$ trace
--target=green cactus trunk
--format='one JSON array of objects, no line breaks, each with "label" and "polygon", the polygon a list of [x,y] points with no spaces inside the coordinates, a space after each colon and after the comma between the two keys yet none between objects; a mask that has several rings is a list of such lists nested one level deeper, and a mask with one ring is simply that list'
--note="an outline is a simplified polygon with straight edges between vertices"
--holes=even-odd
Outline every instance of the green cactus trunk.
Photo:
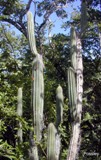
[{"label": "green cactus trunk", "polygon": [[77,100],[77,93],[76,89],[77,91],[76,84],[76,75],[74,70],[70,67],[69,66],[68,73],[68,96],[69,100],[70,110],[71,117],[74,122],[75,119],[77,114],[76,110]]},{"label": "green cactus trunk", "polygon": [[76,58],[77,54],[77,51],[76,42],[77,44],[76,39],[76,33],[74,27],[72,27],[71,30],[71,48],[70,52],[71,58],[71,66],[76,72],[77,64],[77,56]]},{"label": "green cactus trunk", "polygon": [[74,27],[72,27],[71,30],[71,54],[70,52],[71,58],[71,67],[69,67],[68,72],[68,95],[69,99],[70,111],[71,117],[73,121],[76,117],[77,113],[76,114],[77,110],[76,108],[77,106],[76,107],[77,101],[77,86],[76,77],[77,61],[77,44],[76,33]]},{"label": "green cactus trunk", "polygon": [[27,23],[28,21],[27,25],[28,37],[28,38],[31,51],[34,56],[36,56],[38,53],[36,47],[35,35],[34,26],[33,16],[31,12],[29,10],[27,13]]},{"label": "green cactus trunk", "polygon": [[36,47],[35,34],[34,27],[34,23],[32,13],[28,11],[27,16],[27,21],[28,37],[31,50],[32,53],[34,57],[32,65],[32,102],[33,118],[34,135],[36,141],[35,142],[35,146],[30,146],[30,155],[34,155],[33,156],[29,156],[34,160],[38,160],[39,159],[38,154],[38,149],[36,143],[36,142],[40,142],[42,135],[41,137],[41,133],[43,128],[43,114],[44,98],[44,87],[43,70],[44,67],[43,60],[42,56],[38,54]]},{"label": "green cactus trunk", "polygon": [[31,12],[28,12],[27,15],[28,25],[27,23],[28,33],[29,42],[31,50],[31,51],[34,56],[34,58],[32,66],[32,103],[33,115],[33,119],[34,133],[36,137],[36,140],[39,141],[41,140],[41,133],[43,125],[43,105],[44,99],[43,101],[44,97],[43,98],[44,94],[44,87],[43,72],[43,68],[44,66],[42,56],[38,54],[36,47],[35,34],[34,28],[34,24],[33,17]]},{"label": "green cactus trunk", "polygon": [[34,60],[33,62],[32,75],[32,80],[33,78],[32,85],[32,98],[33,114],[33,119],[34,129],[34,133],[36,137],[36,140],[39,141],[41,140],[41,132],[43,128],[43,107],[44,103],[43,105],[44,101],[44,87],[43,72],[43,61],[41,55],[38,54]]},{"label": "green cactus trunk", "polygon": [[58,126],[61,124],[63,117],[63,98],[64,100],[63,95],[63,91],[61,86],[59,85],[56,91],[56,127],[58,130]]},{"label": "green cactus trunk", "polygon": [[56,157],[56,129],[53,123],[50,123],[48,126],[48,133],[47,140],[48,138],[47,143],[47,160],[57,160]]},{"label": "green cactus trunk", "polygon": [[[19,88],[18,91],[17,104],[17,112],[18,116],[22,117],[22,88]],[[23,140],[23,138],[22,125],[20,121],[18,125],[19,127],[19,128],[17,132],[18,140],[18,144],[22,142]]]}]

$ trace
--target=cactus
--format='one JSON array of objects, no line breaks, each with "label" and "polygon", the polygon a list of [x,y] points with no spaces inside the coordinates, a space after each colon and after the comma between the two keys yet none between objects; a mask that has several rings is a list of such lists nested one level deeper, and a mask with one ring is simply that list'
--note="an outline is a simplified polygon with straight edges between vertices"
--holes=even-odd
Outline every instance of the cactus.
[{"label": "cactus", "polygon": [[76,86],[76,78],[75,71],[70,67],[69,66],[68,73],[68,94],[70,109],[70,113],[72,120],[74,120],[76,116],[76,106],[77,102],[76,104],[77,99]]},{"label": "cactus", "polygon": [[63,115],[63,91],[61,86],[59,85],[56,91],[56,127],[58,130],[58,127],[62,121]]},{"label": "cactus", "polygon": [[33,62],[32,75],[33,79],[32,94],[33,92],[32,97],[33,113],[33,120],[34,128],[34,132],[36,136],[37,141],[40,141],[41,139],[41,133],[43,125],[43,106],[44,92],[44,88],[43,73],[43,68],[42,57],[38,54]]},{"label": "cactus", "polygon": [[72,27],[71,30],[71,48],[70,52],[71,58],[71,66],[75,71],[77,67],[77,57],[76,59],[77,53],[76,40],[76,33],[74,27]]},{"label": "cactus", "polygon": [[48,138],[47,143],[47,160],[56,160],[56,129],[53,123],[50,123],[48,126],[48,136],[47,140]]},{"label": "cactus", "polygon": [[76,116],[76,111],[77,113],[76,109],[77,99],[77,92],[76,77],[77,61],[77,46],[76,33],[74,27],[72,27],[71,30],[71,54],[70,52],[71,58],[71,67],[68,68],[68,96],[69,98],[70,112],[72,120],[74,120]]},{"label": "cactus", "polygon": [[67,160],[75,160],[77,157],[78,152],[78,148],[80,144],[80,126],[81,120],[82,106],[82,102],[83,86],[83,69],[82,60],[81,47],[81,43],[80,39],[76,34],[74,27],[72,27],[71,30],[71,67],[68,68],[68,95],[70,107],[71,116],[73,121],[72,122],[72,134],[70,142],[69,151],[68,150]]},{"label": "cactus", "polygon": [[28,24],[27,22],[28,30],[28,34],[29,42],[32,54],[34,55],[34,59],[32,65],[32,103],[33,115],[33,119],[34,133],[36,137],[36,140],[39,141],[41,140],[41,132],[43,124],[43,101],[44,89],[43,72],[43,66],[44,68],[42,56],[38,54],[36,47],[35,37],[34,32],[34,25],[32,13],[28,11],[27,16],[28,22],[27,20]]},{"label": "cactus", "polygon": [[[27,15],[28,19],[28,35],[31,51],[34,57],[32,65],[32,101],[33,117],[34,137],[36,137],[36,141],[35,140],[34,145],[30,145],[30,159],[37,160],[39,160],[38,153],[38,148],[36,144],[38,144],[35,142],[40,142],[41,138],[41,134],[43,127],[43,115],[44,95],[44,89],[43,70],[44,66],[42,56],[37,52],[35,39],[34,30],[34,25],[32,13],[28,11]],[[80,95],[79,90],[81,90],[82,86],[81,85],[79,73],[82,77],[82,72],[81,74],[82,68],[82,59],[80,51],[77,46],[79,46],[78,41],[79,43],[74,27],[72,27],[71,30],[71,67],[69,67],[68,72],[68,91],[70,108],[72,117],[73,117],[73,125],[72,129],[73,133],[70,144],[70,150],[68,156],[70,160],[70,157],[76,157],[77,151],[78,142],[80,131],[80,121],[77,121],[77,117],[81,116],[80,110],[81,112],[82,104],[82,97],[78,96]],[[63,110],[63,92],[61,86],[59,85],[56,92],[56,117],[57,115],[56,124],[56,129],[53,123],[50,123],[48,127],[47,146],[47,160],[59,160],[60,152],[60,137],[58,127],[61,123],[62,122]],[[75,147],[73,151],[73,146]],[[73,156],[72,155],[72,151],[73,153],[74,151]],[[81,97],[81,101],[77,101],[80,100]],[[76,134],[76,139],[75,137]]]},{"label": "cactus", "polygon": [[[18,116],[22,117],[22,88],[19,88],[18,91],[17,104],[17,112]],[[23,140],[22,136],[23,134],[22,129],[22,125],[20,121],[18,125],[19,125],[19,128],[17,133],[18,139],[18,143],[22,142]]]},{"label": "cactus", "polygon": [[28,23],[27,24],[28,36],[30,48],[33,55],[36,56],[38,53],[36,47],[35,35],[34,31],[34,27],[33,16],[31,12],[29,10],[27,13],[27,21]]},{"label": "cactus", "polygon": [[[22,109],[23,111],[22,106],[22,88],[18,88],[18,92],[17,101],[17,115],[20,117],[22,117],[23,112]],[[22,124],[20,121],[18,124],[19,129],[18,127],[17,135],[17,139],[18,138],[16,142],[16,145],[18,145],[22,143],[23,141],[23,137]],[[20,160],[23,160],[23,157],[21,157]]]},{"label": "cactus", "polygon": [[41,137],[41,132],[43,128],[43,113],[44,97],[44,87],[43,70],[44,67],[43,60],[42,56],[38,54],[36,47],[36,44],[34,30],[34,25],[32,13],[28,11],[27,16],[27,21],[28,37],[30,46],[32,54],[33,54],[34,58],[32,64],[32,104],[33,120],[34,133],[36,140],[35,144],[34,146],[30,145],[30,159],[37,160],[39,159],[38,154],[38,149],[36,143],[40,141],[42,136]]}]

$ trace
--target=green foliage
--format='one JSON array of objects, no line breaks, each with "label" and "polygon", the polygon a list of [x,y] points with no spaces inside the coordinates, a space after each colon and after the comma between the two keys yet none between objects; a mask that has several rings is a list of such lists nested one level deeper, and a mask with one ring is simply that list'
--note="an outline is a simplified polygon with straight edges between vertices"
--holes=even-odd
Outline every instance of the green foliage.
[{"label": "green foliage", "polygon": [[1,139],[0,141],[0,157],[4,158],[4,157],[9,159],[10,160],[15,159],[13,160],[17,160],[16,156],[14,151],[15,149],[5,141],[4,143]]}]

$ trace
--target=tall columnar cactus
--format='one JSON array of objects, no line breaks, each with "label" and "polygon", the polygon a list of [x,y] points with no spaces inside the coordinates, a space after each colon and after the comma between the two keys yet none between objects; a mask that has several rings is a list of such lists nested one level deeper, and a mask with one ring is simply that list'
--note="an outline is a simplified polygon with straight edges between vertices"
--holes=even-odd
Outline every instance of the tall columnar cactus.
[{"label": "tall columnar cactus", "polygon": [[71,59],[71,67],[68,68],[68,94],[70,107],[70,111],[72,119],[75,119],[76,113],[77,96],[77,90],[76,77],[77,61],[77,49],[76,42],[77,44],[76,39],[76,33],[74,28],[72,26],[71,31],[71,53],[70,51]]},{"label": "tall columnar cactus", "polygon": [[39,141],[41,140],[41,133],[43,125],[43,110],[44,96],[43,98],[44,94],[44,88],[43,71],[43,66],[44,68],[42,56],[39,54],[38,53],[36,47],[35,37],[34,32],[35,32],[34,30],[34,26],[33,17],[31,12],[28,12],[27,14],[28,30],[28,34],[29,42],[32,54],[34,55],[34,57],[32,65],[32,103],[33,115],[33,119],[34,133],[36,137],[36,140]]},{"label": "tall columnar cactus", "polygon": [[74,27],[72,27],[71,30],[71,67],[69,67],[68,72],[68,95],[70,107],[71,115],[72,118],[73,116],[72,127],[72,136],[70,142],[69,150],[67,158],[67,160],[75,160],[77,156],[78,150],[78,148],[80,144],[80,127],[81,119],[82,107],[82,103],[83,85],[83,71],[82,58],[81,47],[81,43],[80,39],[76,34]]},{"label": "tall columnar cactus", "polygon": [[[19,88],[18,91],[17,104],[17,112],[18,116],[22,117],[22,88]],[[22,125],[20,121],[18,125],[19,128],[17,132],[18,139],[18,143],[21,143],[23,140],[23,138]]]},{"label": "tall columnar cactus", "polygon": [[48,132],[47,145],[47,160],[57,160],[56,157],[56,129],[53,123],[50,123],[48,126]]},{"label": "tall columnar cactus", "polygon": [[61,86],[59,85],[56,91],[56,127],[58,130],[58,127],[62,121],[63,117],[63,98],[64,100],[63,95],[63,91]]}]

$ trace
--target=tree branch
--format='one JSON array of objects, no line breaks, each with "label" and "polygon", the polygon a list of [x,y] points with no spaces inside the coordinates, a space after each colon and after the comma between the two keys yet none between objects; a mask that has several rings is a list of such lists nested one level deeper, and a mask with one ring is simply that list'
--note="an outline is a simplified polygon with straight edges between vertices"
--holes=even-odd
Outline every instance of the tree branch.
[{"label": "tree branch", "polygon": [[7,22],[11,24],[17,28],[18,30],[24,34],[27,39],[27,32],[24,24],[19,22],[18,20],[18,22],[11,20],[13,19],[7,18],[2,18],[2,21]]},{"label": "tree branch", "polygon": [[8,43],[11,49],[11,52],[14,53],[14,48],[9,38],[8,37],[8,36],[5,29],[4,25],[1,25],[3,29],[3,32]]},{"label": "tree branch", "polygon": [[52,13],[58,11],[56,10],[62,9],[67,7],[67,1],[66,4],[62,5],[58,5],[58,1],[56,0],[55,2],[53,1],[50,6],[51,9],[49,10],[50,9],[46,10],[46,12],[44,16],[44,20],[40,26],[39,27],[38,33],[39,32],[42,30],[43,30],[44,26],[46,25],[47,21]]},{"label": "tree branch", "polygon": [[[19,11],[17,15],[19,19],[18,21],[15,21],[10,18],[3,17],[2,16],[1,21],[7,22],[11,24],[17,28],[18,30],[24,34],[27,39],[27,33],[25,25],[22,21],[23,17],[28,11],[30,8],[31,4],[33,0],[29,0],[27,4],[25,9],[22,8],[20,11],[20,13]],[[4,16],[5,16],[5,15],[4,14]]]},{"label": "tree branch", "polygon": [[29,0],[26,6],[26,9],[22,11],[21,17],[22,17],[27,13],[30,8],[31,4],[33,0]]}]

